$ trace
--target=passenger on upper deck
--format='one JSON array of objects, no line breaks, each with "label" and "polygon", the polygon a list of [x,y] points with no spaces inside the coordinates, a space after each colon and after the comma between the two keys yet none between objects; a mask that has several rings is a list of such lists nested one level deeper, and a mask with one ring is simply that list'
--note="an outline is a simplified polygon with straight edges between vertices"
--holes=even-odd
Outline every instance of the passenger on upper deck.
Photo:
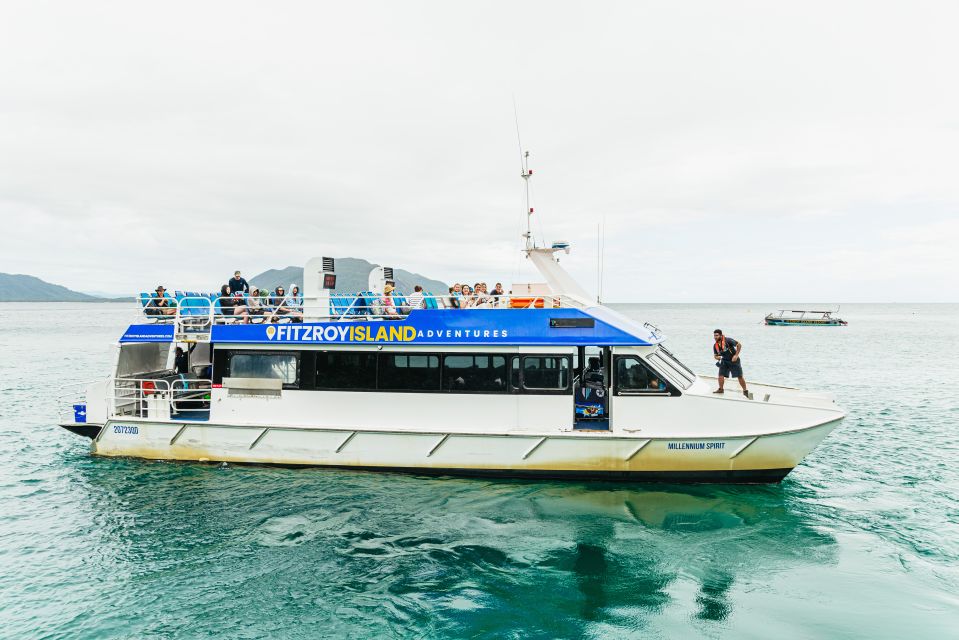
[{"label": "passenger on upper deck", "polygon": [[393,318],[398,318],[400,315],[395,305],[392,295],[394,288],[392,284],[388,283],[384,285],[383,294],[378,301],[378,307],[377,311],[378,315],[382,315]]},{"label": "passenger on upper deck", "polygon": [[249,284],[245,279],[241,277],[241,273],[238,269],[229,281],[229,290],[231,294],[238,292],[247,293],[249,292]]},{"label": "passenger on upper deck", "polygon": [[264,298],[260,298],[260,290],[257,288],[253,288],[247,301],[250,314],[255,316],[264,315],[265,309]]},{"label": "passenger on upper deck", "polygon": [[288,316],[295,322],[302,322],[303,316],[302,312],[296,310],[292,305],[289,298],[286,295],[284,287],[281,286],[276,288],[275,292],[270,304],[274,307],[273,313],[275,322],[275,316]]},{"label": "passenger on upper deck", "polygon": [[174,315],[176,312],[176,301],[164,296],[165,288],[161,285],[156,288],[155,292],[151,297],[145,309],[145,314],[150,316],[169,315]]},{"label": "passenger on upper deck", "polygon": [[492,299],[488,296],[486,284],[481,282],[476,284],[474,289],[475,291],[473,306],[477,308],[491,308]]},{"label": "passenger on upper deck", "polygon": [[290,294],[289,298],[289,302],[293,310],[302,312],[303,302],[303,298],[297,285],[294,285]]},{"label": "passenger on upper deck", "polygon": [[458,309],[461,307],[460,294],[461,287],[458,283],[454,283],[454,285],[449,288],[449,296],[445,305],[447,308]]},{"label": "passenger on upper deck", "polygon": [[460,302],[460,308],[473,308],[475,301],[472,290],[468,285],[464,284],[461,290],[462,292]]},{"label": "passenger on upper deck", "polygon": [[414,285],[414,291],[407,299],[407,303],[405,307],[407,313],[410,311],[424,308],[424,300],[423,287],[420,285]]},{"label": "passenger on upper deck", "polygon": [[504,291],[501,283],[497,282],[493,290],[489,293],[498,302],[502,296],[506,296]]},{"label": "passenger on upper deck", "polygon": [[221,314],[224,316],[232,316],[242,318],[243,324],[248,324],[250,319],[246,302],[241,292],[237,292],[231,295],[229,289],[228,285],[221,286],[220,297],[218,298]]}]

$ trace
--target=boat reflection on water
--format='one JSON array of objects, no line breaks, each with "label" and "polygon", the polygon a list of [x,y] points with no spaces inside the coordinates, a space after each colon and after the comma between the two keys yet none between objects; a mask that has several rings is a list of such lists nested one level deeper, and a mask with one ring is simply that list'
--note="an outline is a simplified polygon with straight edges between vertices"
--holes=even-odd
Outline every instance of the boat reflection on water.
[{"label": "boat reflection on water", "polygon": [[[481,628],[490,635],[510,635],[519,623],[533,635],[578,636],[609,628],[621,633],[692,620],[708,625],[727,620],[744,601],[742,593],[768,585],[783,571],[812,560],[818,564],[835,562],[833,537],[818,532],[815,523],[828,516],[791,486],[634,485],[475,480],[326,470],[295,470],[86,458],[72,481],[84,492],[105,544],[87,560],[93,564],[125,565],[138,574],[161,568],[179,578],[177,591],[163,599],[145,599],[145,607],[196,607],[198,602],[239,613],[266,592],[296,594],[289,605],[327,623],[332,634],[363,628],[373,633],[418,626],[440,635],[469,635]],[[241,589],[212,596],[201,578],[212,566],[215,574],[257,576]]]},{"label": "boat reflection on water", "polygon": [[557,487],[541,492],[535,498],[537,517],[578,524],[576,548],[569,551],[565,565],[575,575],[583,597],[582,616],[589,620],[605,618],[604,611],[621,611],[636,608],[653,612],[663,611],[673,600],[672,592],[686,591],[673,583],[692,580],[696,585],[694,618],[709,621],[724,621],[734,609],[728,593],[735,583],[763,579],[809,553],[829,563],[835,539],[810,527],[806,504],[790,499],[783,487],[751,488],[707,486],[666,485],[645,489],[633,487]]}]

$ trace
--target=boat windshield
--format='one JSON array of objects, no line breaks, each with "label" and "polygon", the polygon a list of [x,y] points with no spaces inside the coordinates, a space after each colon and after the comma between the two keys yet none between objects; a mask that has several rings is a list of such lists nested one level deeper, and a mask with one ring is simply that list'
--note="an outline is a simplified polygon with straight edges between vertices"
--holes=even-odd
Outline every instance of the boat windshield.
[{"label": "boat windshield", "polygon": [[691,371],[687,366],[682,363],[666,348],[660,345],[657,350],[648,356],[649,361],[658,366],[661,372],[666,374],[670,379],[684,390],[688,389],[696,379],[696,374]]}]

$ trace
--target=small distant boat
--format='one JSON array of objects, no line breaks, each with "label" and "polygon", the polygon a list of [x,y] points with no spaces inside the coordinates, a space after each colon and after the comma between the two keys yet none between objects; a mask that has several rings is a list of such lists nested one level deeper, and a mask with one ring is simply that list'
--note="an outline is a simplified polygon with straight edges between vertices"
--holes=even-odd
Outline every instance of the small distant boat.
[{"label": "small distant boat", "polygon": [[765,318],[765,324],[769,326],[846,326],[848,322],[832,315],[838,311],[792,310],[777,310],[776,312],[768,314]]}]

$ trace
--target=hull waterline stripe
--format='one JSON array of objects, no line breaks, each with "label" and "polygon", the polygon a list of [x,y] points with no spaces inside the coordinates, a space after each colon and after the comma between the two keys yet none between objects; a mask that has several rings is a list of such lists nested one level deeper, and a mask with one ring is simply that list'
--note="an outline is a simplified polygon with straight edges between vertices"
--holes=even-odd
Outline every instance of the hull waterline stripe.
[{"label": "hull waterline stripe", "polygon": [[[737,470],[661,471],[617,471],[524,469],[518,468],[484,469],[448,467],[415,467],[343,465],[302,463],[273,463],[230,461],[223,461],[235,465],[281,468],[324,468],[370,472],[386,472],[427,476],[449,476],[495,478],[515,478],[561,480],[585,480],[645,482],[731,484],[767,484],[780,482],[794,467],[784,468]],[[221,462],[214,458],[204,462]],[[109,455],[105,457],[125,457]]]},{"label": "hull waterline stripe", "polygon": [[336,449],[334,453],[340,453],[358,433],[354,430],[351,434],[346,437]]},{"label": "hull waterline stripe", "polygon": [[748,441],[737,449],[730,455],[729,459],[735,458],[755,442],[758,440],[758,436],[754,436]]},{"label": "hull waterline stripe", "polygon": [[188,425],[183,424],[180,428],[170,441],[170,446],[174,445],[179,438],[188,426]]},{"label": "hull waterline stripe", "polygon": [[257,445],[270,430],[269,426],[268,428],[263,429],[263,430],[251,444],[249,448],[251,450]]},{"label": "hull waterline stripe", "polygon": [[431,448],[426,457],[431,457],[446,441],[450,436],[450,434],[446,434]]},{"label": "hull waterline stripe", "polygon": [[523,455],[522,459],[525,460],[545,442],[548,438],[543,436],[540,440]]},{"label": "hull waterline stripe", "polygon": [[630,453],[628,457],[625,458],[625,462],[629,462],[645,447],[653,440],[648,439],[642,443],[638,446]]}]

